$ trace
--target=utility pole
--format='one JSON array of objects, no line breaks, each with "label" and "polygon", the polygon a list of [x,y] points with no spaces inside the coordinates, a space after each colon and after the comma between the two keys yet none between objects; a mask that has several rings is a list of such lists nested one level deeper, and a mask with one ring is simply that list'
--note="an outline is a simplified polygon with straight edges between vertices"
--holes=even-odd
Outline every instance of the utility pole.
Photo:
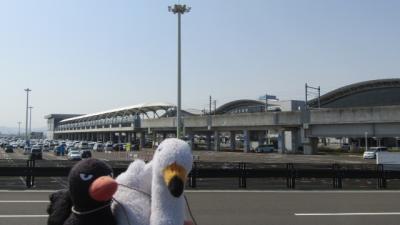
[{"label": "utility pole", "polygon": [[[316,95],[317,97],[317,104],[319,109],[321,107],[320,100],[320,86],[316,87],[309,86],[306,82],[305,87],[305,106],[307,110],[308,108],[308,96],[312,94],[314,98]],[[317,91],[317,93],[311,91],[309,94],[309,89]]]},{"label": "utility pole", "polygon": [[28,107],[30,111],[29,127],[29,136],[28,134],[29,140],[31,138],[31,134],[32,130],[31,131],[32,117],[32,108],[34,107],[31,106],[29,107]]},{"label": "utility pole", "polygon": [[26,92],[26,121],[25,126],[26,124],[25,129],[25,137],[26,145],[27,143],[29,147],[30,146],[28,132],[28,114],[29,98],[29,92],[32,91],[32,90],[28,88],[23,90],[27,91]]},{"label": "utility pole", "polygon": [[181,117],[181,15],[185,13],[188,13],[191,9],[191,8],[184,5],[178,4],[173,5],[175,6],[169,6],[168,9],[171,13],[178,14],[178,69],[177,67],[178,73],[178,86],[177,90],[178,94],[177,101],[178,102],[177,107],[177,115],[176,113],[177,119],[177,138],[181,138],[181,132],[182,124]]},{"label": "utility pole", "polygon": [[210,94],[209,99],[209,115],[211,115],[211,112],[212,108],[211,110],[212,104],[212,97]]}]

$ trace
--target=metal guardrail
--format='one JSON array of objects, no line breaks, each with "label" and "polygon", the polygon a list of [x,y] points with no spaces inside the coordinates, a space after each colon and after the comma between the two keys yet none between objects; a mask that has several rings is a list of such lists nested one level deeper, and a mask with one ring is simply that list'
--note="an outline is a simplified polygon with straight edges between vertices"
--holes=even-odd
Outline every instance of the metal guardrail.
[{"label": "metal guardrail", "polygon": [[[386,189],[388,179],[400,179],[400,165],[364,164],[308,164],[286,163],[260,163],[230,162],[220,162],[216,163],[208,162],[194,162],[192,170],[189,175],[188,185],[196,189],[198,180],[204,178],[238,178],[238,188],[247,188],[247,180],[256,178],[281,178],[286,179],[286,187],[292,189],[296,189],[296,180],[301,179],[315,178],[332,179],[332,189],[341,189],[343,186],[343,179],[377,179],[377,189]],[[0,176],[18,176],[25,177],[26,187],[31,188],[35,183],[35,177],[66,177],[72,167],[76,162],[61,160],[0,160]],[[108,161],[114,171],[115,176],[124,172],[129,165],[130,161]]]}]

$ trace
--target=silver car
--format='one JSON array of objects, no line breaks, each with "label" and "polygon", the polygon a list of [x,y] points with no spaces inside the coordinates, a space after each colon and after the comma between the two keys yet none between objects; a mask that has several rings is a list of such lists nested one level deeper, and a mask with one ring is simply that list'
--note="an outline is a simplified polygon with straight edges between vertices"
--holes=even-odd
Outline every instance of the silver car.
[{"label": "silver car", "polygon": [[387,151],[387,147],[371,147],[365,151],[363,155],[363,158],[366,159],[375,159],[376,157],[376,153],[378,152],[382,152]]},{"label": "silver car", "polygon": [[67,155],[68,160],[80,160],[82,159],[80,150],[76,149],[73,149],[69,151]]}]

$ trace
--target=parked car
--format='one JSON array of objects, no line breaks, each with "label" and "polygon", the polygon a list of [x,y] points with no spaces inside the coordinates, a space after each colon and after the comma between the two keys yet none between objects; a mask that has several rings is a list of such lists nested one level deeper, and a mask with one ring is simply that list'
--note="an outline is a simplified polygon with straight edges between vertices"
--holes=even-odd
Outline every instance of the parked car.
[{"label": "parked car", "polygon": [[264,153],[269,152],[269,153],[274,151],[274,145],[270,144],[265,144],[267,145],[258,145],[260,146],[256,147],[255,152],[260,153]]},{"label": "parked car", "polygon": [[33,146],[30,153],[29,159],[35,159],[33,160],[42,159],[42,151],[40,147],[41,146]]},{"label": "parked car", "polygon": [[31,152],[31,148],[27,146],[25,146],[24,149],[23,154],[26,155],[30,154]]},{"label": "parked car", "polygon": [[350,149],[350,144],[346,143],[344,143],[341,145],[341,149],[344,151],[349,151]]},{"label": "parked car", "polygon": [[99,152],[105,151],[104,150],[103,144],[99,143],[95,143],[93,147],[93,150]]},{"label": "parked car", "polygon": [[80,151],[81,153],[81,157],[82,159],[87,158],[91,158],[92,156],[92,154],[90,150],[82,150]]},{"label": "parked car", "polygon": [[371,147],[365,151],[363,155],[363,158],[366,159],[375,159],[376,157],[376,153],[380,152],[384,152],[387,151],[387,147]]},{"label": "parked car", "polygon": [[50,149],[50,145],[48,144],[44,144],[43,147],[43,151],[49,151]]},{"label": "parked car", "polygon": [[53,150],[54,155],[59,156],[61,155],[61,146],[55,146]]},{"label": "parked car", "polygon": [[89,141],[88,146],[89,149],[93,149],[95,144],[97,143],[95,142],[90,142]]},{"label": "parked car", "polygon": [[67,155],[68,160],[80,160],[82,159],[81,155],[80,150],[76,149],[71,149]]},{"label": "parked car", "polygon": [[89,149],[89,147],[88,142],[85,142],[83,141],[79,143],[78,146],[78,147],[80,150]]},{"label": "parked car", "polygon": [[117,144],[113,144],[112,146],[112,149],[115,151],[123,151],[124,150],[123,147],[124,145],[121,143]]},{"label": "parked car", "polygon": [[5,152],[8,153],[13,153],[14,151],[12,146],[11,145],[7,145],[5,148]]},{"label": "parked car", "polygon": [[112,151],[113,149],[113,145],[110,143],[108,143],[104,145],[103,150],[106,151]]}]

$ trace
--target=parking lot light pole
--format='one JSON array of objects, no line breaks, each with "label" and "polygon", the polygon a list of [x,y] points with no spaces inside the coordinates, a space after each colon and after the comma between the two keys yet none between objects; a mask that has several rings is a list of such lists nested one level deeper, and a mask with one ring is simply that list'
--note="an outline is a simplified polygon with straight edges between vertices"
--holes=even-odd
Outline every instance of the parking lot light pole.
[{"label": "parking lot light pole", "polygon": [[33,90],[30,89],[28,88],[23,90],[27,91],[26,92],[26,116],[25,137],[26,144],[30,145],[29,141],[28,130],[28,114],[29,98],[29,92]]},{"label": "parking lot light pole", "polygon": [[21,134],[20,136],[20,128],[21,122],[20,121],[16,123],[18,123],[18,136],[20,139]]},{"label": "parking lot light pole", "polygon": [[365,132],[365,151],[369,150],[368,149],[368,132]]},{"label": "parking lot light pole", "polygon": [[182,126],[181,113],[181,15],[185,13],[188,13],[191,9],[191,8],[184,5],[178,4],[173,5],[175,6],[169,6],[168,9],[171,13],[178,14],[178,69],[178,82],[177,93],[178,97],[177,102],[177,110],[176,114],[177,122],[177,138],[181,138],[181,130]]},{"label": "parking lot light pole", "polygon": [[29,136],[28,134],[29,140],[31,138],[31,134],[32,130],[31,131],[32,117],[32,108],[34,107],[30,106],[29,108],[30,112],[29,115],[30,113],[29,126]]}]

